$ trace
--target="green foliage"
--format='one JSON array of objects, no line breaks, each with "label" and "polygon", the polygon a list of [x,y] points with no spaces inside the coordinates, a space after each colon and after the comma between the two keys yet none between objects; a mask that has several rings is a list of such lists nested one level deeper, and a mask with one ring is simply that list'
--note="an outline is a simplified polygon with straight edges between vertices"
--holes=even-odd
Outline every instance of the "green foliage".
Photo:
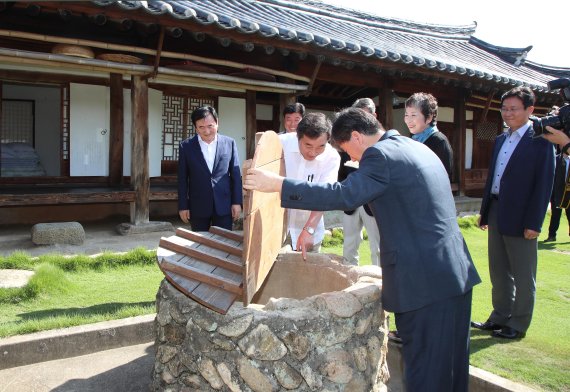
[{"label": "green foliage", "polygon": [[338,228],[333,228],[331,231],[331,235],[327,234],[325,236],[322,242],[322,246],[325,247],[336,247],[341,246],[342,248],[343,238],[343,233],[342,229]]},{"label": "green foliage", "polygon": [[15,252],[8,256],[4,257],[0,257],[0,269],[34,269],[37,265],[44,264],[48,264],[56,266],[66,271],[100,270],[106,268],[115,268],[128,265],[153,265],[156,261],[156,255],[154,251],[149,251],[142,247],[140,247],[125,253],[118,253],[106,252],[96,256],[92,257],[85,255],[78,255],[70,257],[65,257],[58,254],[44,254],[34,259],[24,252]]}]

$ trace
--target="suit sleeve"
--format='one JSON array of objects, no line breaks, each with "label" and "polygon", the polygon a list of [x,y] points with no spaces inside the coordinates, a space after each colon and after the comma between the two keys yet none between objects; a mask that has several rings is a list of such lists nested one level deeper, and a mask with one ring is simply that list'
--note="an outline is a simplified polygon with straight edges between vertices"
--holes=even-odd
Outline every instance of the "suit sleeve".
[{"label": "suit sleeve", "polygon": [[243,201],[242,186],[242,180],[240,168],[240,162],[238,154],[237,146],[236,142],[232,138],[232,158],[230,162],[230,177],[231,205],[242,205]]},{"label": "suit sleeve", "polygon": [[555,163],[554,147],[550,143],[545,140],[536,140],[533,142],[539,142],[543,144],[541,149],[537,152],[537,156],[535,178],[535,185],[529,199],[528,206],[524,221],[524,228],[540,232],[548,206],[553,187]]},{"label": "suit sleeve", "polygon": [[[364,154],[358,170],[353,173],[343,182],[327,183],[312,183],[286,178],[283,184],[281,195],[282,207],[315,211],[342,210],[352,210],[375,199],[385,192],[390,178],[389,163],[384,154],[374,148],[369,148]],[[385,170],[378,170],[379,167],[386,168]]]},{"label": "suit sleeve", "polygon": [[184,146],[182,141],[179,146],[178,176],[178,210],[190,210],[189,205],[188,192],[190,185],[190,181],[187,158],[185,148],[188,146]]}]

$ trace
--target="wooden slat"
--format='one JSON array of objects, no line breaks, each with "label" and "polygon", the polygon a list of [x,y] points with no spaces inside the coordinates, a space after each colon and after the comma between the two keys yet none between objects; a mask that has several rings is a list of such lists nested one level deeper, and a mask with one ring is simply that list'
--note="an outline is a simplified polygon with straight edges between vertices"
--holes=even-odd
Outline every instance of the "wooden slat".
[{"label": "wooden slat", "polygon": [[241,257],[243,252],[241,248],[236,246],[230,245],[228,244],[213,238],[209,238],[199,233],[195,232],[182,228],[178,228],[175,235],[203,244],[212,248],[218,249],[237,256]]},{"label": "wooden slat", "polygon": [[167,280],[183,293],[196,301],[222,314],[226,314],[228,310],[236,299],[237,295],[223,290],[179,275],[173,272],[162,270]]},{"label": "wooden slat", "polygon": [[159,243],[159,246],[166,249],[191,257],[204,261],[215,266],[217,266],[239,273],[243,273],[243,265],[232,260],[219,257],[206,253],[198,248],[191,248],[182,244],[177,243],[172,239],[162,237]]},{"label": "wooden slat", "polygon": [[161,265],[164,270],[174,272],[182,276],[202,282],[222,289],[237,295],[242,295],[242,288],[237,284],[225,278],[219,276],[214,273],[209,273],[192,267],[187,265],[182,266],[166,261],[162,261]]},{"label": "wooden slat", "polygon": [[216,226],[211,226],[209,230],[210,233],[216,234],[233,240],[239,242],[243,242],[243,235],[230,230],[228,230],[224,228]]}]

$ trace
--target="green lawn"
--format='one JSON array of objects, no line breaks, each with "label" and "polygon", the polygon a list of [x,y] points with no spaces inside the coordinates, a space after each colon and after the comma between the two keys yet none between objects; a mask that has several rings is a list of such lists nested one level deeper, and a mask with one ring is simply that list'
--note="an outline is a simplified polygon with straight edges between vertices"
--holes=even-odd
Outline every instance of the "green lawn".
[{"label": "green lawn", "polygon": [[[21,253],[0,259],[0,268],[36,269],[36,276],[24,289],[0,289],[0,337],[153,313],[155,296],[163,276],[156,265],[154,253],[138,249],[123,256],[107,254],[94,259],[88,257],[64,258],[58,255],[47,255],[34,260]],[[492,338],[488,334],[473,329],[471,364],[509,379],[546,391],[570,391],[570,278],[570,238],[566,234],[567,222],[564,216],[558,235],[558,243],[539,244],[539,262],[537,282],[537,300],[532,324],[525,339],[518,341],[505,341]],[[474,289],[473,304],[473,320],[485,320],[491,310],[490,287],[488,272],[486,234],[473,225],[474,218],[460,219],[462,230],[483,282]],[[342,254],[342,234],[338,231],[323,244],[323,252]],[[371,263],[367,240],[360,245],[361,265]],[[548,215],[542,232],[545,233],[549,220]]]}]

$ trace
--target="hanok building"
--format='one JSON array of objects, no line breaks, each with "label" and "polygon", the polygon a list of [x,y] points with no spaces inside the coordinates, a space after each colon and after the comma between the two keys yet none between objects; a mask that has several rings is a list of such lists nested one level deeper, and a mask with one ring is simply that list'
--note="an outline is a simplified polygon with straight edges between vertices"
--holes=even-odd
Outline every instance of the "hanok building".
[{"label": "hanok building", "polygon": [[570,76],[570,69],[549,67],[524,60],[531,47],[519,49],[494,46],[473,37],[476,26],[425,25],[338,8],[317,1],[279,0],[196,0],[186,1],[0,2],[0,60],[1,130],[0,223],[33,223],[52,220],[90,220],[114,214],[128,214],[133,224],[148,222],[150,216],[176,214],[177,151],[179,142],[195,133],[188,114],[199,105],[212,104],[220,113],[220,132],[236,138],[241,158],[251,157],[256,131],[279,130],[283,105],[298,100],[310,109],[331,113],[362,97],[373,97],[379,104],[379,117],[384,126],[407,132],[403,119],[403,101],[415,91],[431,92],[439,101],[438,127],[448,136],[455,153],[453,188],[457,195],[479,195],[484,184],[493,140],[502,129],[498,100],[501,93],[515,86],[530,86],[538,97],[537,114],[545,114],[553,104],[561,105],[558,93],[548,91],[546,83],[554,78]]}]

